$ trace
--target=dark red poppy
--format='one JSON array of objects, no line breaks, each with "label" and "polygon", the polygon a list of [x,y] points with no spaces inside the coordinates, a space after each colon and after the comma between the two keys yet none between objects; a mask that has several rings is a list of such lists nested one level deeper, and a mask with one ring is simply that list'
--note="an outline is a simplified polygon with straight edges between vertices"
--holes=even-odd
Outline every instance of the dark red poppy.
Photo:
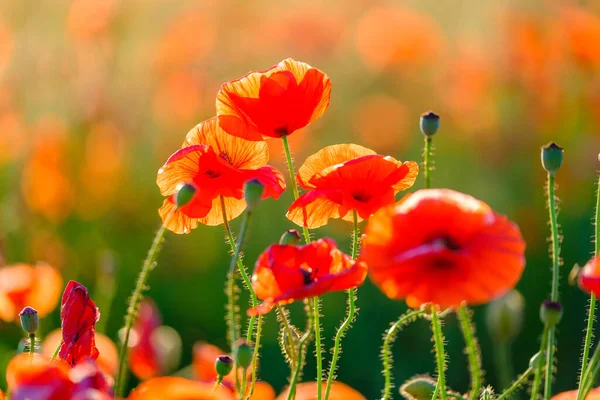
[{"label": "dark red poppy", "polygon": [[269,312],[275,304],[286,304],[297,300],[319,296],[328,292],[350,289],[362,285],[367,273],[367,267],[365,263],[356,261],[339,250],[332,239],[320,239],[303,246],[274,244],[267,248],[259,257],[256,263],[252,279],[252,285],[258,298],[264,301],[259,306],[249,310],[248,315],[263,314]]},{"label": "dark red poppy", "polygon": [[223,84],[217,95],[216,107],[220,126],[228,133],[248,140],[259,141],[268,137],[279,138],[289,135],[315,121],[325,112],[329,104],[331,91],[331,81],[323,72],[304,63],[288,58],[268,70],[251,72],[236,80]]},{"label": "dark red poppy", "polygon": [[95,360],[99,354],[95,344],[95,323],[100,319],[100,314],[97,307],[90,297],[87,288],[75,281],[70,281],[67,286],[63,294],[61,305],[62,342],[59,354],[60,358],[73,367],[80,362],[89,359]]}]

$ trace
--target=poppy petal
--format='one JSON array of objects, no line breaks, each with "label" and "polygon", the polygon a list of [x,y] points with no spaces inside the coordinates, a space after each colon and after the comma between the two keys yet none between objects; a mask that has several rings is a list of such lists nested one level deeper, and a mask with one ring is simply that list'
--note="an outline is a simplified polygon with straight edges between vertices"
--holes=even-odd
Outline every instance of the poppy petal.
[{"label": "poppy petal", "polygon": [[[223,214],[220,197],[213,199],[211,209],[207,215],[198,219],[198,222],[210,226],[215,226],[223,224]],[[224,197],[226,215],[229,221],[230,221],[238,217],[246,208],[246,203],[244,199],[238,199],[231,197]]]},{"label": "poppy petal", "polygon": [[200,382],[190,380],[180,377],[160,377],[148,380],[139,385],[131,394],[128,399],[131,400],[162,400],[166,399],[175,400],[187,400],[191,399],[202,400],[234,400],[233,394],[223,387],[215,387],[213,383]]},{"label": "poppy petal", "polygon": [[170,198],[164,200],[162,207],[158,211],[161,218],[167,229],[178,234],[189,233],[198,226],[199,222],[197,218],[192,218],[183,213],[181,210],[176,210],[176,206]]},{"label": "poppy petal", "polygon": [[264,191],[262,197],[264,199],[270,197],[277,200],[286,188],[285,178],[284,178],[282,173],[274,167],[268,165],[253,171],[248,171],[248,176],[247,180],[258,179],[264,187]]},{"label": "poppy petal", "polygon": [[[358,392],[349,386],[336,380],[331,386],[329,400],[366,400],[366,397],[363,396]],[[317,395],[317,389],[318,387],[316,382],[304,382],[296,385],[296,400],[314,400]],[[284,400],[288,398],[289,389],[280,394],[276,400]],[[327,383],[322,382],[323,391],[327,388]]]},{"label": "poppy petal", "polygon": [[157,176],[157,183],[163,196],[169,196],[176,193],[178,185],[184,182],[193,182],[199,171],[198,164],[201,156],[210,152],[215,152],[207,145],[195,145],[183,148],[174,153],[159,170]]},{"label": "poppy petal", "polygon": [[288,219],[300,226],[308,227],[310,229],[314,229],[326,225],[330,218],[340,218],[339,206],[342,202],[343,195],[340,191],[326,190],[312,190],[300,196],[296,201],[294,201],[291,205],[286,215]]}]

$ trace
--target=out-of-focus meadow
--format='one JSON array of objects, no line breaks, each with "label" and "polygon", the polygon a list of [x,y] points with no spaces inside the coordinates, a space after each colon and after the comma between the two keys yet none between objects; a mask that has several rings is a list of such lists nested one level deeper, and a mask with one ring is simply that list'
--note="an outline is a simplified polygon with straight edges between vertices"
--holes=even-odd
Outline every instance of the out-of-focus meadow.
[{"label": "out-of-focus meadow", "polygon": [[[537,347],[541,326],[537,309],[549,292],[550,268],[546,239],[549,233],[543,190],[545,174],[539,163],[539,147],[552,139],[565,148],[565,160],[558,176],[563,242],[563,278],[575,263],[585,264],[590,255],[597,158],[600,147],[600,1],[524,1],[484,2],[328,0],[280,1],[201,0],[197,1],[48,0],[44,1],[5,1],[0,4],[0,229],[3,263],[46,261],[60,269],[65,280],[76,279],[89,286],[103,316],[99,328],[115,340],[135,278],[160,220],[156,211],[163,201],[155,182],[157,170],[195,124],[215,114],[215,95],[221,83],[238,77],[252,69],[265,69],[290,56],[327,72],[333,83],[331,106],[321,119],[289,139],[297,164],[325,145],[354,142],[403,160],[421,160],[422,138],[418,129],[419,113],[432,108],[441,116],[442,126],[435,139],[434,187],[448,187],[474,195],[518,223],[527,243],[527,267],[518,288],[527,297],[523,331],[512,347],[516,371],[522,371]],[[226,348],[223,286],[229,260],[222,227],[200,227],[188,235],[169,234],[148,291],[162,312],[165,323],[177,329],[183,340],[183,367],[191,362],[193,342],[203,340]],[[380,355],[381,334],[406,306],[388,299],[368,281],[359,290],[360,316],[344,342],[338,377],[374,399],[382,387]],[[575,388],[587,296],[562,280],[565,314],[559,330],[557,391]],[[289,189],[279,201],[267,200],[257,209],[245,248],[245,263],[251,267],[258,253],[294,225],[283,217],[293,197]],[[394,348],[396,382],[434,369],[428,325],[421,320],[401,334]],[[267,316],[260,376],[280,389],[286,382],[287,368],[278,348],[275,315]],[[452,316],[447,322],[450,362],[448,380],[451,387],[465,391],[469,381],[457,322]],[[346,294],[336,293],[323,297],[324,331],[329,341],[344,315]],[[476,316],[488,381],[496,384],[493,346],[485,325],[485,307],[477,307]],[[22,332],[16,324],[0,323],[0,372],[13,354]],[[317,236],[331,235],[348,252],[351,226],[338,220],[314,232]],[[280,140],[271,142],[271,163],[285,171]],[[58,326],[58,311],[41,321],[43,334]],[[310,359],[305,378],[315,377]]]}]

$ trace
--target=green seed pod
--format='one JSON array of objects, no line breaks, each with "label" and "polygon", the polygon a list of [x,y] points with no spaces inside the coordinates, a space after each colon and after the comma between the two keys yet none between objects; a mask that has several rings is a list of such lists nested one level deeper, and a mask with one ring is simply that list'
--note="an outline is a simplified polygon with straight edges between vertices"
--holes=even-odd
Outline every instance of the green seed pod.
[{"label": "green seed pod", "polygon": [[188,204],[193,198],[196,192],[196,186],[191,183],[183,183],[177,186],[177,192],[175,196],[175,203],[178,208],[182,207]]},{"label": "green seed pod", "polygon": [[512,290],[505,295],[489,304],[486,311],[486,321],[489,333],[495,341],[506,343],[512,341],[520,332],[522,327],[523,321],[524,306],[525,304],[523,296],[516,290]]},{"label": "green seed pod", "polygon": [[297,230],[291,229],[292,230],[287,230],[281,237],[279,241],[279,244],[286,245],[298,245],[301,241],[301,236],[299,232]]},{"label": "green seed pod", "polygon": [[222,378],[226,376],[233,370],[234,364],[234,360],[230,356],[226,355],[218,356],[215,362],[215,369],[219,377]]},{"label": "green seed pod", "polygon": [[440,117],[432,111],[428,111],[420,115],[420,127],[421,133],[427,137],[431,137],[438,131],[440,124]]},{"label": "green seed pod", "polygon": [[37,310],[31,307],[27,306],[19,313],[21,324],[24,331],[29,334],[34,334],[37,330],[39,326],[39,319]]},{"label": "green seed pod", "polygon": [[264,185],[257,179],[253,179],[246,182],[244,186],[244,196],[249,210],[252,210],[256,208],[260,202],[264,191]]},{"label": "green seed pod", "polygon": [[494,399],[494,393],[493,389],[489,386],[482,390],[480,397],[481,400],[490,400]]},{"label": "green seed pod", "polygon": [[563,159],[564,149],[553,142],[551,142],[546,145],[541,147],[541,159],[542,165],[545,170],[551,174],[553,174],[560,169]]},{"label": "green seed pod", "polygon": [[562,317],[563,313],[563,308],[560,303],[549,300],[545,300],[542,304],[540,308],[540,318],[543,323],[549,327],[557,325],[560,321]]},{"label": "green seed pod", "polygon": [[410,379],[403,384],[401,386],[399,390],[401,395],[408,400],[431,400],[437,383],[434,379],[427,375],[420,376],[416,376]]},{"label": "green seed pod", "polygon": [[236,343],[234,350],[234,355],[237,366],[242,367],[240,368],[246,369],[252,364],[253,350],[251,346],[243,339],[239,339]]}]

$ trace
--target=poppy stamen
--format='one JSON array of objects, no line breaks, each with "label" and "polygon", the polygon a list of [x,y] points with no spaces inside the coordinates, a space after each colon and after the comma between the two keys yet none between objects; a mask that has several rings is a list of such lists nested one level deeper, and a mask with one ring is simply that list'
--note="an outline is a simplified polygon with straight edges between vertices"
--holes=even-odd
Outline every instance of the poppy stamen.
[{"label": "poppy stamen", "polygon": [[205,171],[205,174],[211,178],[217,178],[222,175],[221,174],[220,172],[209,169]]},{"label": "poppy stamen", "polygon": [[371,199],[371,195],[370,194],[365,192],[366,191],[359,191],[361,192],[353,193],[352,197],[356,200],[360,202],[367,202]]},{"label": "poppy stamen", "polygon": [[221,151],[219,155],[221,158],[231,165],[233,165],[233,163],[229,155],[226,151]]}]

